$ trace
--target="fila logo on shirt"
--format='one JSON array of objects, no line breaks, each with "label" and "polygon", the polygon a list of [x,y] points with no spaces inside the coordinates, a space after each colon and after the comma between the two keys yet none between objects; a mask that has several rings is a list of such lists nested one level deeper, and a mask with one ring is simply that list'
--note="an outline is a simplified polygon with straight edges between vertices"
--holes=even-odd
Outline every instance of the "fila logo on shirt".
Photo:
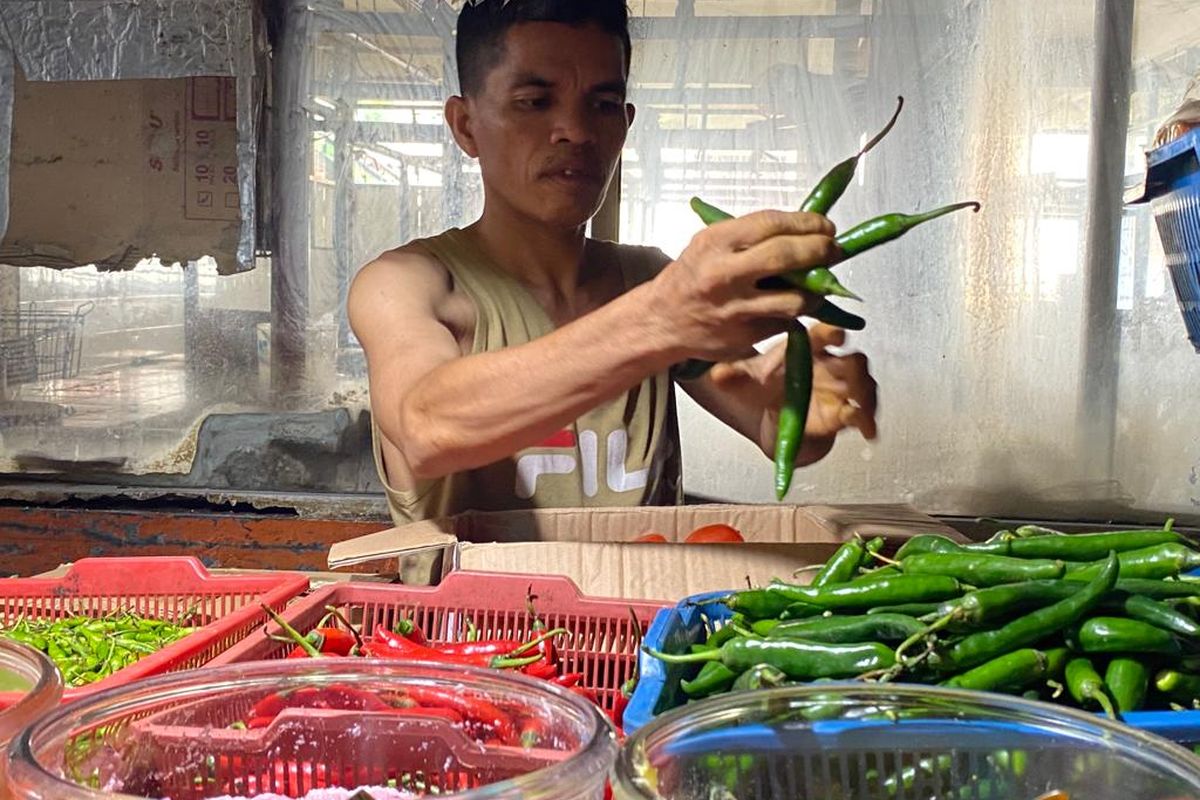
[{"label": "fila logo on shirt", "polygon": [[[515,494],[518,498],[529,499],[534,495],[539,477],[546,475],[566,475],[581,471],[583,493],[588,497],[595,497],[599,490],[600,468],[597,432],[585,429],[579,432],[578,441],[570,429],[563,429],[537,446],[543,448],[568,448],[572,453],[532,453],[519,456],[516,466]],[[644,489],[647,484],[649,469],[626,472],[625,463],[628,446],[628,433],[623,429],[617,429],[608,434],[606,445],[605,482],[610,491],[623,492]],[[573,454],[577,444],[579,459]]]}]

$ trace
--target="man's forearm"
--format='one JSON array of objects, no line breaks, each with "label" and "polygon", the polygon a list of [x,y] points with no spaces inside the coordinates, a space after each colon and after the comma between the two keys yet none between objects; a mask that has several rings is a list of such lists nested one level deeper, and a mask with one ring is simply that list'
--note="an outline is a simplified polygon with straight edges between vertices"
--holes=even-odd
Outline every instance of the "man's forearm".
[{"label": "man's forearm", "polygon": [[407,393],[400,412],[400,447],[415,477],[429,479],[489,464],[545,439],[589,410],[614,397],[683,357],[679,347],[646,310],[651,307],[647,286],[641,286],[589,314],[531,342],[514,347],[459,358],[435,368]]}]

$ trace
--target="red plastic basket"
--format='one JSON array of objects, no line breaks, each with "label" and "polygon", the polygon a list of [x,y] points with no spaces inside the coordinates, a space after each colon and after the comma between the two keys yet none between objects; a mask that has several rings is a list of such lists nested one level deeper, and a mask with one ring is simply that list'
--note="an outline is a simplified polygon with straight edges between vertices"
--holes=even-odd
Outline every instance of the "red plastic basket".
[{"label": "red plastic basket", "polygon": [[[20,618],[53,619],[80,615],[99,617],[115,612],[126,611],[161,620],[191,611],[203,621],[203,628],[95,683],[65,690],[64,702],[153,675],[191,669],[205,664],[246,636],[268,618],[259,606],[260,602],[278,611],[308,588],[308,578],[297,573],[213,577],[195,557],[120,557],[81,559],[60,578],[19,578],[0,581],[0,626],[7,626]],[[19,693],[0,694],[0,709],[18,700]]]},{"label": "red plastic basket", "polygon": [[[470,621],[484,638],[532,638],[532,621],[526,609],[527,592],[533,591],[539,616],[551,628],[563,627],[572,633],[557,642],[565,672],[583,672],[582,685],[594,691],[605,710],[611,710],[622,685],[634,672],[640,633],[634,630],[631,609],[644,633],[656,613],[666,604],[585,597],[573,581],[565,577],[460,571],[452,573],[436,587],[385,586],[356,584],[333,584],[292,605],[282,616],[302,634],[314,629],[330,605],[343,613],[368,636],[380,625],[392,628],[399,619],[411,617],[432,642],[461,641]],[[212,665],[283,658],[293,646],[272,640],[265,635],[254,635],[218,656]],[[280,629],[271,622],[265,633],[281,634]]]}]

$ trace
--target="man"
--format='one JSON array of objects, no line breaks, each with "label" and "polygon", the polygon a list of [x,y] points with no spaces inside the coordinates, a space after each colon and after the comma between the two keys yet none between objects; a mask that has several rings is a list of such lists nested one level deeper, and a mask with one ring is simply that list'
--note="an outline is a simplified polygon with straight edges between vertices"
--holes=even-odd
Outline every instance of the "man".
[{"label": "man", "polygon": [[[691,357],[720,362],[704,377],[681,384],[706,409],[771,454],[782,391],[783,345],[759,356],[752,345],[782,331],[820,299],[789,291],[759,291],[755,282],[766,276],[837,261],[833,226],[823,216],[773,211],[752,214],[702,230],[674,262],[657,249],[626,246],[585,238],[585,225],[598,210],[635,113],[625,99],[631,51],[624,0],[469,0],[458,19],[457,54],[461,94],[446,102],[445,117],[459,146],[480,164],[485,192],[485,211],[476,223],[388,251],[362,269],[351,287],[348,308],[351,324],[367,356],[376,458],[396,523],[461,511],[553,506],[671,504],[680,500],[680,462],[670,367]],[[797,465],[810,464],[828,453],[838,432],[849,426],[874,439],[876,389],[863,354],[836,356],[826,350],[844,342],[842,331],[820,325],[812,331],[815,362],[813,403]]]}]

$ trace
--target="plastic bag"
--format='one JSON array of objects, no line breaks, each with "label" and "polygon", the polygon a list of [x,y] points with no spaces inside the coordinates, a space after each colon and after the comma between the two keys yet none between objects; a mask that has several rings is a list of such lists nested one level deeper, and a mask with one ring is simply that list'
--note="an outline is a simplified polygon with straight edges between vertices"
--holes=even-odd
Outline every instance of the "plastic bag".
[{"label": "plastic bag", "polygon": [[1173,115],[1166,120],[1158,129],[1154,138],[1153,147],[1157,148],[1182,136],[1190,130],[1200,127],[1200,72],[1190,82],[1184,95],[1183,102]]}]

